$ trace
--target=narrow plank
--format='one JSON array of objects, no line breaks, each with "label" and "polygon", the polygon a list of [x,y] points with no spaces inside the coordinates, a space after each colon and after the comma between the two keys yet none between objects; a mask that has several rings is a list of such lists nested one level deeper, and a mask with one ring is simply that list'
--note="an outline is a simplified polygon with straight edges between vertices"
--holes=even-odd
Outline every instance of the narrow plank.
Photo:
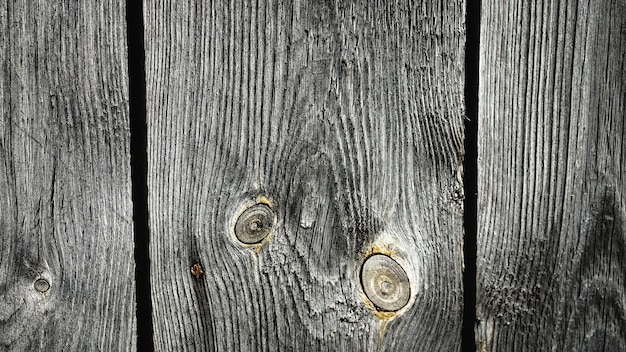
[{"label": "narrow plank", "polygon": [[576,1],[554,0],[550,1],[482,1],[480,84],[478,232],[477,346],[480,351],[625,351],[626,347],[626,33],[626,1]]},{"label": "narrow plank", "polygon": [[[463,145],[463,87],[464,5],[462,1],[396,2],[338,1],[226,1],[198,2],[145,0],[145,17],[149,169],[148,173],[155,344],[157,350],[273,351],[277,350],[398,351],[460,350],[462,314],[462,180],[458,177]],[[361,288],[360,270],[366,256],[380,252],[389,254],[402,268],[409,280],[409,303],[396,313],[376,311]],[[240,243],[234,230],[239,217],[256,204],[260,221],[247,223],[252,232],[243,240],[250,241],[264,228],[272,233],[258,245]]]},{"label": "narrow plank", "polygon": [[136,346],[132,215],[129,148],[128,87],[126,47],[125,2],[121,1],[82,2],[54,0],[41,2],[9,0],[0,5],[0,209],[0,351],[41,351],[134,350]]}]

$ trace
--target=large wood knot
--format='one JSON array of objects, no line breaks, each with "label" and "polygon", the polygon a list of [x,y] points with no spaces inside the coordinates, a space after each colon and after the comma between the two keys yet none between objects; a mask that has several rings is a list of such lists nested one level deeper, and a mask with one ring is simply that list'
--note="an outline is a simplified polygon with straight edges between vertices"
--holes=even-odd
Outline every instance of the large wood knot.
[{"label": "large wood knot", "polygon": [[239,217],[235,225],[235,235],[239,241],[245,244],[254,244],[259,243],[269,235],[275,226],[277,219],[276,214],[267,204],[256,204],[245,210]]},{"label": "large wood knot", "polygon": [[408,302],[410,298],[410,285],[408,277],[404,269],[394,260],[388,256],[381,254],[375,254],[366,259],[362,266],[361,273],[361,283],[365,294],[378,310],[392,312],[397,311],[404,307]]}]

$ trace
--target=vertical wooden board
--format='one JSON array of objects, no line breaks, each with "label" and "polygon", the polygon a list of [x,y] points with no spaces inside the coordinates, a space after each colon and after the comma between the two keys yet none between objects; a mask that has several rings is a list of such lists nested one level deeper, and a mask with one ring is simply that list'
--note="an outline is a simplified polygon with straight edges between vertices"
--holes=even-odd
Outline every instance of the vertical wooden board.
[{"label": "vertical wooden board", "polygon": [[622,1],[560,1],[483,1],[482,11],[480,82],[479,160],[477,296],[477,346],[480,351],[626,351],[626,3]]},{"label": "vertical wooden board", "polygon": [[83,2],[71,1],[23,1],[11,0],[0,4],[0,201],[0,351],[45,351],[134,350],[136,345],[135,325],[133,240],[129,148],[128,90],[125,19],[125,4],[120,1]]},{"label": "vertical wooden board", "polygon": [[[463,1],[399,2],[334,1],[225,1],[199,2],[147,0],[145,5],[151,270],[155,347],[159,350],[273,351],[277,350],[398,351],[460,350],[462,314],[462,181],[459,176],[463,145],[464,7]],[[361,290],[360,269],[366,256],[379,252],[387,253],[402,266],[410,280],[410,303],[397,313],[375,313]],[[243,245],[233,231],[239,216],[256,203],[265,204],[278,218],[270,236],[258,245]]]}]

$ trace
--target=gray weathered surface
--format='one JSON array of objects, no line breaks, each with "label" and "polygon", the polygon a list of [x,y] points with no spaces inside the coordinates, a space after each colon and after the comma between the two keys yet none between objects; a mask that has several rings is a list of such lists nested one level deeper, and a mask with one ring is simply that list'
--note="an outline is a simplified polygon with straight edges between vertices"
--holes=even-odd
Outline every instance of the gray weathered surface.
[{"label": "gray weathered surface", "polygon": [[625,1],[494,1],[483,1],[481,40],[479,144],[477,344],[480,351],[626,351],[626,7]]},{"label": "gray weathered surface", "polygon": [[[128,99],[125,10],[123,1],[103,1],[98,3],[71,1],[10,1],[0,1],[0,161],[0,351],[104,351],[133,350],[135,346],[134,277],[132,214],[130,184]],[[36,287],[46,289],[41,277],[51,283],[46,293],[37,292]]]},{"label": "gray weathered surface", "polygon": [[[462,1],[391,2],[339,1],[250,2],[240,1],[193,2],[145,0],[147,74],[150,242],[156,349],[161,351],[190,350],[238,351],[311,350],[363,351],[379,349],[393,351],[460,350],[462,291],[462,182],[458,176],[463,140],[463,83],[464,5]],[[366,253],[387,250],[404,267],[411,281],[412,297],[408,307],[386,325],[363,302],[358,272]],[[255,201],[270,203],[278,216],[273,235],[261,246],[242,246],[232,231],[238,215]]]}]

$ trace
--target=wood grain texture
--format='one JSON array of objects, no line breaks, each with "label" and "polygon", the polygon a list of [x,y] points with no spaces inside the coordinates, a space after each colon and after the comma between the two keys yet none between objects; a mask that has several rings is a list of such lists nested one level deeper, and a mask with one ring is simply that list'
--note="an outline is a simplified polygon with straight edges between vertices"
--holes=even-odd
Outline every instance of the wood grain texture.
[{"label": "wood grain texture", "polygon": [[[372,351],[460,350],[462,316],[462,180],[457,177],[463,148],[464,6],[463,1],[395,2],[339,1],[223,1],[201,2],[145,0],[149,181],[150,243],[156,350],[258,351],[293,350]],[[359,279],[360,266],[368,252],[389,251],[408,273],[412,288],[409,306],[390,319],[378,318],[364,302]],[[273,235],[260,246],[242,246],[232,232],[239,213],[257,201],[269,203],[278,215]]]},{"label": "wood grain texture", "polygon": [[482,1],[480,82],[478,231],[477,345],[480,351],[626,351],[626,4],[623,0],[581,1]]},{"label": "wood grain texture", "polygon": [[[79,2],[75,1],[24,1],[10,0],[0,2],[0,189],[0,351],[56,351],[131,350],[135,349],[134,277],[132,215],[130,182],[127,58],[126,53],[125,7],[122,1]],[[47,280],[51,287],[44,294],[35,289],[46,287],[39,279]]]}]

